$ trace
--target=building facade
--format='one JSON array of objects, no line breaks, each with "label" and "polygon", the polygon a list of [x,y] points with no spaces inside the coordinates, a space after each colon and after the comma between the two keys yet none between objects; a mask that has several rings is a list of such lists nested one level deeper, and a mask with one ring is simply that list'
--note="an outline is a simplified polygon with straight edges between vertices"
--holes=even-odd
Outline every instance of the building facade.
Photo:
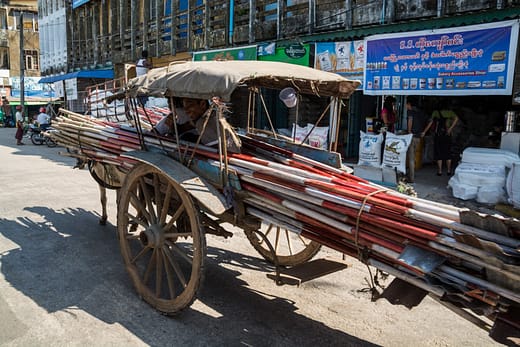
[{"label": "building facade", "polygon": [[[107,66],[136,61],[142,49],[147,49],[152,57],[160,61],[173,59],[180,53],[246,45],[270,41],[276,41],[282,44],[293,41],[312,42],[323,39],[361,37],[367,34],[382,33],[394,30],[396,24],[412,23],[417,28],[443,24],[427,24],[433,20],[451,18],[451,23],[469,24],[468,16],[480,15],[483,21],[516,15],[520,7],[520,0],[362,0],[358,1],[318,0],[288,0],[282,1],[264,0],[214,1],[192,0],[150,0],[146,1],[128,0],[76,0],[71,3],[63,0],[39,0],[38,5],[40,25],[43,29],[42,45],[43,74],[73,71],[77,69]],[[63,51],[67,47],[67,64],[63,64]]]},{"label": "building facade", "polygon": [[12,104],[16,104],[20,97],[21,76],[23,76],[25,81],[24,86],[29,100],[34,96],[41,87],[38,83],[40,74],[39,67],[40,56],[39,47],[39,32],[37,12],[37,1],[1,1],[0,6],[0,93],[12,101],[15,100]]},{"label": "building facade", "polygon": [[[327,42],[350,42],[361,41],[373,35],[390,34],[443,29],[520,19],[520,0],[355,0],[239,0],[235,1],[173,0],[74,0],[70,3],[63,0],[38,0],[40,29],[43,33],[41,47],[42,75],[51,77],[45,82],[65,81],[80,74],[92,78],[87,82],[77,78],[74,87],[80,90],[87,84],[93,84],[102,71],[111,70],[115,77],[124,75],[124,64],[135,63],[142,50],[147,50],[155,67],[163,66],[174,60],[222,58],[218,51],[252,46],[258,50],[258,59],[270,59],[260,56],[260,50],[274,43],[276,49],[290,55],[307,48],[303,64],[317,68],[316,47]],[[344,120],[342,136],[345,156],[355,156],[360,131],[365,123],[365,117],[376,116],[383,97],[366,95],[361,89],[351,97]],[[510,80],[514,79],[514,89],[507,98],[490,95],[486,102],[496,108],[494,117],[501,117],[505,109],[519,107],[511,102],[516,90],[520,91],[519,57],[515,56],[516,68],[508,72]],[[403,123],[404,98],[398,98]],[[433,105],[436,101],[432,98],[423,100],[426,106]],[[470,105],[476,102],[459,98]],[[481,97],[477,102],[487,99]]]}]

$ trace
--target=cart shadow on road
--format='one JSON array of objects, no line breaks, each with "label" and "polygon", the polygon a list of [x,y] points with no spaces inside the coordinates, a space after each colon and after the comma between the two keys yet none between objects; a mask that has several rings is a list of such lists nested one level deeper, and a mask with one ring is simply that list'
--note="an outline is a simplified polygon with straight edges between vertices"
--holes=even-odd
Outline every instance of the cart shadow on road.
[{"label": "cart shadow on road", "polygon": [[[188,343],[192,345],[218,345],[285,346],[289,345],[374,346],[370,343],[297,313],[294,303],[281,297],[270,296],[250,288],[247,283],[239,278],[241,272],[219,265],[218,260],[232,259],[247,268],[262,268],[261,260],[218,248],[210,248],[208,254],[216,256],[207,261],[207,273],[199,301],[176,317],[163,316],[138,298],[124,268],[114,227],[110,224],[103,227],[98,224],[98,215],[80,208],[55,210],[43,207],[26,208],[26,213],[35,217],[21,217],[14,219],[0,218],[0,234],[9,241],[9,248],[0,238],[0,269],[7,283],[50,314],[64,313],[74,319],[82,311],[107,324],[119,324],[146,344],[156,346]],[[24,303],[7,303],[18,310],[36,310],[32,319],[43,321],[52,317],[42,313],[24,298]],[[71,337],[71,341],[77,341],[77,336]],[[20,335],[28,332],[19,330]],[[67,325],[66,318],[61,320]]]}]

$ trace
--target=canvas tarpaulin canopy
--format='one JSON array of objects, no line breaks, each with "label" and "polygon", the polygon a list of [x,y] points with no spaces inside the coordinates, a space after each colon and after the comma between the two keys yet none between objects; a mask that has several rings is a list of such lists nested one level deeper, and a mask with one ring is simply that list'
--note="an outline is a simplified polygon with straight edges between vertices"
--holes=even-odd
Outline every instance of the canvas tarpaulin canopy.
[{"label": "canvas tarpaulin canopy", "polygon": [[323,96],[334,96],[347,99],[356,89],[361,82],[347,79],[337,74],[318,70],[308,67],[278,62],[254,61],[206,61],[202,62],[185,62],[173,63],[166,67],[150,70],[146,75],[137,77],[129,81],[126,92],[133,96],[144,94],[154,96],[170,96],[209,99],[213,97],[219,97],[228,102],[232,93],[239,85],[246,85],[252,87],[263,87],[277,89],[292,87],[301,93]]}]

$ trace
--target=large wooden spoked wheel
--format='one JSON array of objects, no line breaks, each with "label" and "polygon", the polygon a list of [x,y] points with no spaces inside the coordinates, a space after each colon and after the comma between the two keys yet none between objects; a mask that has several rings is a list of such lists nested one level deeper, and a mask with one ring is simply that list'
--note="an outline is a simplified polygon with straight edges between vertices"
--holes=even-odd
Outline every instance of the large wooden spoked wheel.
[{"label": "large wooden spoked wheel", "polygon": [[[245,230],[246,235],[252,245],[260,254],[264,259],[273,264],[277,264],[283,266],[293,266],[304,263],[310,260],[319,252],[321,245],[318,243],[307,239],[280,226],[273,224],[266,224],[262,223],[261,229],[256,232],[249,230]],[[271,245],[276,255],[276,262],[273,252],[267,243],[266,239]]]},{"label": "large wooden spoked wheel", "polygon": [[160,170],[146,164],[139,164],[127,176],[122,187],[118,208],[118,231],[122,255],[127,269],[138,293],[146,302],[165,314],[174,314],[189,306],[194,300],[202,281],[206,247],[205,238],[199,220],[199,213],[190,195],[176,182]]}]

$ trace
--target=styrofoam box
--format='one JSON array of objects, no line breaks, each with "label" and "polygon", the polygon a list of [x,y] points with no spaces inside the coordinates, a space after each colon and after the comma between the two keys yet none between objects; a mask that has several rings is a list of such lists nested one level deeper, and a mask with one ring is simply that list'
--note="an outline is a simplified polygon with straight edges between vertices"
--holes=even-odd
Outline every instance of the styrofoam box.
[{"label": "styrofoam box", "polygon": [[471,185],[461,183],[457,178],[458,177],[453,176],[448,182],[448,186],[450,186],[452,190],[452,195],[458,199],[467,200],[476,199],[479,187]]},{"label": "styrofoam box", "polygon": [[506,177],[505,166],[499,165],[474,164],[470,163],[460,163],[455,170],[455,177],[461,182],[465,184],[479,187],[481,186],[488,185],[504,187],[505,185]]},{"label": "styrofoam box", "polygon": [[512,163],[520,162],[520,157],[516,154],[511,151],[491,148],[469,147],[463,151],[461,162],[464,163],[470,163],[481,164],[483,163],[491,165],[498,165],[507,167],[511,169]]},{"label": "styrofoam box", "polygon": [[506,200],[504,188],[500,186],[481,186],[478,190],[476,201],[480,203],[491,204],[496,204],[502,202]]}]

